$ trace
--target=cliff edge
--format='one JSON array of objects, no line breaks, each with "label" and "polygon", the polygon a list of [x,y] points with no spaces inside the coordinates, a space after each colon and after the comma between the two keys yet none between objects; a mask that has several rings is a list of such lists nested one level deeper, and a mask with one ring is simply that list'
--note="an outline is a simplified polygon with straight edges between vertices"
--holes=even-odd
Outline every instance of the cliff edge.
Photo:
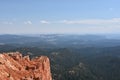
[{"label": "cliff edge", "polygon": [[10,52],[12,53],[6,53],[0,54],[0,80],[52,80],[50,68],[50,65],[49,58],[45,56],[37,57],[33,59],[30,60],[29,56],[22,56],[22,54],[18,52],[13,52],[15,53]]}]

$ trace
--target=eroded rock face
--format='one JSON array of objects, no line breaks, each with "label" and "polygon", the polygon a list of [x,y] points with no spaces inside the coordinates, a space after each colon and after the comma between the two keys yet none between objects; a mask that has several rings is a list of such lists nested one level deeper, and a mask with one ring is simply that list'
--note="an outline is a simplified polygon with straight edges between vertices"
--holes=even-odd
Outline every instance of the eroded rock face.
[{"label": "eroded rock face", "polygon": [[38,57],[31,60],[30,61],[29,56],[24,56],[23,58],[22,54],[18,53],[20,52],[16,52],[14,53],[6,53],[0,54],[0,80],[52,80],[51,75],[50,69],[50,65],[49,58],[45,56]]}]

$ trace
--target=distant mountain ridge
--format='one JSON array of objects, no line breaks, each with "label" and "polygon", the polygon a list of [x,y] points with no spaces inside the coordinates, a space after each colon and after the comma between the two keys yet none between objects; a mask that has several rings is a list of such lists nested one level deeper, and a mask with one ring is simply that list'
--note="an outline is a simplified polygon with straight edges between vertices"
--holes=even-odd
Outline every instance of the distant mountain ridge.
[{"label": "distant mountain ridge", "polygon": [[75,47],[77,48],[82,46],[83,47],[107,47],[120,46],[120,41],[119,37],[118,39],[114,38],[116,39],[112,38],[108,38],[108,36],[102,35],[70,35],[58,34],[54,34],[48,35],[42,34],[40,35],[30,35],[32,36],[28,35],[0,35],[0,48],[3,47],[9,46],[9,45],[13,47],[41,47],[45,48],[43,47],[50,48],[60,48],[71,47]]}]

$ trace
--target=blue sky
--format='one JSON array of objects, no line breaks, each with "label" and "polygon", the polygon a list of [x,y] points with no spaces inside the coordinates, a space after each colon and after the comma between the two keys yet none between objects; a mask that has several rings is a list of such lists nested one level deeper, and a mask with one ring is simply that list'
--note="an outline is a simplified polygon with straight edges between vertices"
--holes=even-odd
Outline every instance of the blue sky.
[{"label": "blue sky", "polygon": [[68,34],[116,34],[120,33],[120,0],[0,0],[0,34],[38,34],[43,33],[48,34],[46,33],[54,34],[52,33],[65,34],[63,33]]}]

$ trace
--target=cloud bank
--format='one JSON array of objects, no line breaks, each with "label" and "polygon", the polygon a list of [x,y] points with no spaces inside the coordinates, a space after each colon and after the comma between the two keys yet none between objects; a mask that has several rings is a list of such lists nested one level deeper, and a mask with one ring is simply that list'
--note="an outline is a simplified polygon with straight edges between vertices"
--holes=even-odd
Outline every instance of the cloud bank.
[{"label": "cloud bank", "polygon": [[84,24],[91,25],[95,25],[108,24],[120,24],[120,18],[115,18],[111,19],[93,19],[79,20],[63,20],[62,23],[69,24]]},{"label": "cloud bank", "polygon": [[12,25],[13,23],[14,22],[10,22],[6,21],[1,23],[8,25]]},{"label": "cloud bank", "polygon": [[45,24],[50,24],[50,22],[46,20],[41,20],[40,23]]},{"label": "cloud bank", "polygon": [[30,21],[25,21],[24,24],[32,24],[32,22]]}]

